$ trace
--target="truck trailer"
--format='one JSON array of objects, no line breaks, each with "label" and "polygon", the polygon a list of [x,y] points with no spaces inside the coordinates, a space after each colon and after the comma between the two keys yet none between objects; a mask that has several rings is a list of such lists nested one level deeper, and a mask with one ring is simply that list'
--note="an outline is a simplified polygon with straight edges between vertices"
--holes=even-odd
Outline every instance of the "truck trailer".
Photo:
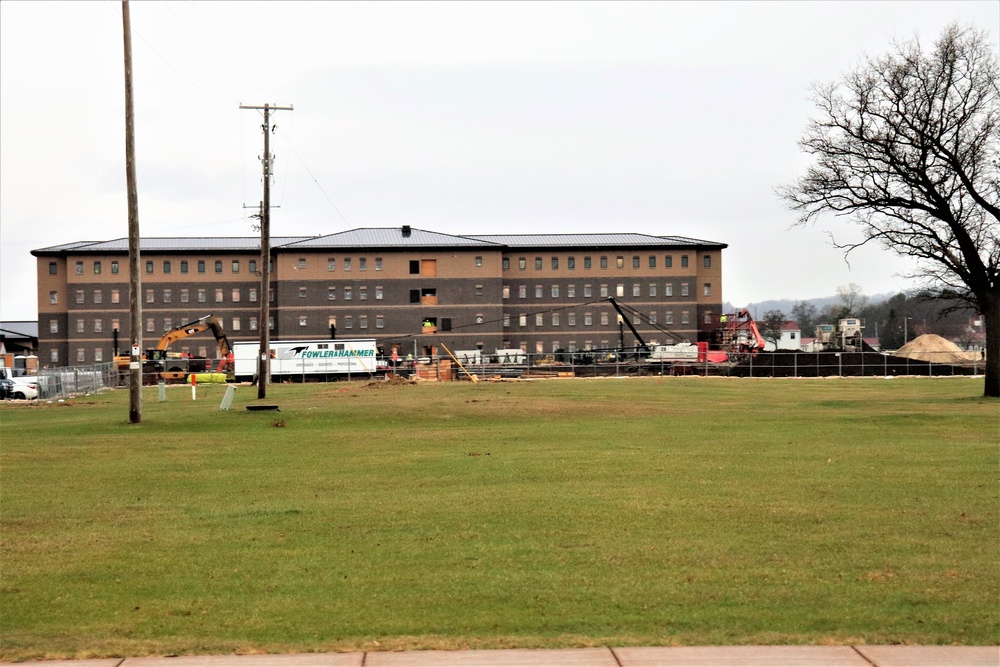
[{"label": "truck trailer", "polygon": [[[269,346],[270,366],[270,377],[275,380],[340,379],[360,375],[370,375],[376,373],[378,361],[375,339],[329,340],[271,341]],[[237,382],[256,380],[258,370],[259,342],[236,342],[234,346],[234,374]]]}]

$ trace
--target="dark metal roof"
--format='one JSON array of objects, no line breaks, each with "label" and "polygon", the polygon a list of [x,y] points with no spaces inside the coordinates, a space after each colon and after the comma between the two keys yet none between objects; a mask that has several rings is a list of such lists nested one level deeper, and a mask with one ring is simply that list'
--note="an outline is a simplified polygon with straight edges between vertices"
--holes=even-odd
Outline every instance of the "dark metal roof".
[{"label": "dark metal roof", "polygon": [[408,235],[404,235],[404,228],[395,227],[391,228],[361,228],[333,234],[311,238],[283,245],[282,249],[309,248],[396,248],[419,247],[483,247],[496,245],[492,242],[480,240],[474,237],[450,235],[413,228],[409,228]]},{"label": "dark metal roof", "polygon": [[0,323],[0,333],[7,337],[18,338],[38,338],[38,321],[6,321]]},{"label": "dark metal roof", "polygon": [[[502,249],[506,248],[673,247],[727,248],[725,243],[675,236],[657,236],[634,233],[560,234],[480,235],[453,235],[406,227],[360,228],[333,234],[311,237],[301,236],[273,237],[270,243],[275,251],[304,249],[456,247]],[[260,247],[260,237],[183,237],[175,238],[155,237],[140,239],[140,251],[145,253],[188,252],[257,252]],[[33,255],[62,254],[87,254],[128,253],[128,238],[121,238],[107,241],[79,241],[31,251]]]},{"label": "dark metal roof", "polygon": [[593,234],[537,234],[509,235],[474,235],[468,237],[498,244],[511,248],[574,247],[625,247],[648,246],[662,247],[666,246],[701,247],[709,247],[726,248],[727,244],[711,241],[675,236],[656,236],[633,233],[597,233]]}]

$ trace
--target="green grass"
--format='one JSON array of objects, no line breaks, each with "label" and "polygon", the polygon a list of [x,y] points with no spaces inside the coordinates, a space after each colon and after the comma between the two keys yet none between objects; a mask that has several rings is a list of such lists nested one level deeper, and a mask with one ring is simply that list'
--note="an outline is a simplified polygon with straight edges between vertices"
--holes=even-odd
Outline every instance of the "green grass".
[{"label": "green grass", "polygon": [[981,379],[779,380],[664,378],[367,387],[364,383],[273,386],[268,394],[281,413],[245,412],[257,389],[239,388],[233,411],[218,411],[223,389],[200,387],[197,403],[186,388],[170,388],[165,404],[147,389],[142,425],[128,425],[128,392],[117,391],[61,404],[0,407],[0,659],[154,654],[419,648],[772,643],[1000,643],[999,403],[980,398]]}]

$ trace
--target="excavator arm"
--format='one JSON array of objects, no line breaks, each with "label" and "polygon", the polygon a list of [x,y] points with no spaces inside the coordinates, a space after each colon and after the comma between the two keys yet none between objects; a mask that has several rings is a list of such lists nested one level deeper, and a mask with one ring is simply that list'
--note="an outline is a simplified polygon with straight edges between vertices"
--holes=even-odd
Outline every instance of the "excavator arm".
[{"label": "excavator arm", "polygon": [[216,340],[221,358],[225,359],[230,353],[232,349],[227,337],[218,319],[212,315],[208,315],[186,324],[171,329],[162,336],[155,349],[160,350],[165,350],[174,342],[205,331],[211,331]]}]

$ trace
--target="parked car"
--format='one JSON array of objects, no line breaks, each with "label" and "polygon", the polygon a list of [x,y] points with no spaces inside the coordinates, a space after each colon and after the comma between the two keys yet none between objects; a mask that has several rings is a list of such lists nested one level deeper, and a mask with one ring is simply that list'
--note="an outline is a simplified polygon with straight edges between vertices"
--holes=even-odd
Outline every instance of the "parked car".
[{"label": "parked car", "polygon": [[9,400],[13,398],[13,388],[14,384],[12,380],[6,379],[0,379],[0,400]]},{"label": "parked car", "polygon": [[4,382],[10,382],[12,386],[10,390],[12,398],[16,400],[30,400],[37,399],[38,393],[37,377],[32,376],[30,377],[21,377],[10,380]]}]

